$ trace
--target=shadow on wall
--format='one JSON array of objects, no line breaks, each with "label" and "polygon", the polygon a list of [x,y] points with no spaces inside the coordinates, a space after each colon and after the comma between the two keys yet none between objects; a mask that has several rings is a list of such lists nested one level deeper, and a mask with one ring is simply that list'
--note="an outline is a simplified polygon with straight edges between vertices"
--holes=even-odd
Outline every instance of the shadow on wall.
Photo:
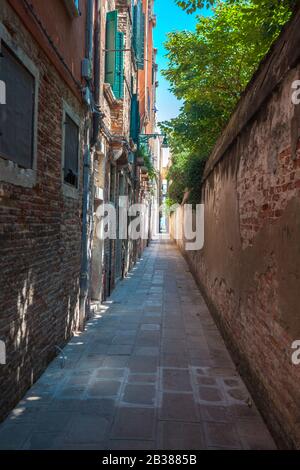
[{"label": "shadow on wall", "polygon": [[[0,339],[4,342],[6,350],[6,364],[0,364],[0,421],[4,418],[11,409],[22,397],[26,391],[37,379],[57,353],[56,345],[62,347],[78,327],[79,315],[79,276],[76,267],[69,271],[67,266],[60,270],[60,262],[55,270],[51,262],[47,263],[46,245],[42,256],[37,250],[32,250],[31,254],[11,257],[8,264],[13,266],[14,275],[13,279],[4,278],[7,266],[5,258],[2,258],[1,300],[2,310],[0,317]],[[39,256],[45,257],[45,262],[40,262]],[[55,251],[54,246],[51,251]]]}]

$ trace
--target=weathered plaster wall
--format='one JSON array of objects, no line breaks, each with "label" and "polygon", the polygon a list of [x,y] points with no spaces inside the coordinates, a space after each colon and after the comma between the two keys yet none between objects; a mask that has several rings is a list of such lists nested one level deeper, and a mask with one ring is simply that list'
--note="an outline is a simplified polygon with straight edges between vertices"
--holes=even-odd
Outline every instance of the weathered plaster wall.
[{"label": "weathered plaster wall", "polygon": [[205,242],[203,250],[185,252],[183,239],[178,241],[204,293],[242,372],[278,442],[283,447],[300,448],[300,367],[292,364],[292,342],[300,339],[300,309],[299,305],[300,273],[300,105],[296,106],[291,101],[293,80],[300,79],[299,55],[300,47],[300,15],[299,10],[261,66],[242,99],[226,130],[220,139],[207,165],[202,188],[203,201],[205,205]]}]

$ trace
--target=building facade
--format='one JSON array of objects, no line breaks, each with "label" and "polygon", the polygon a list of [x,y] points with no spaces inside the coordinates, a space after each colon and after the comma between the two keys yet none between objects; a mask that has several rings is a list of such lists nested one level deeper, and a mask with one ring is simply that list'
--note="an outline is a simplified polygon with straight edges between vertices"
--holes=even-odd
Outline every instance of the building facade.
[{"label": "building facade", "polygon": [[100,215],[102,205],[109,203],[118,211],[124,202],[123,196],[128,196],[127,204],[149,199],[144,183],[148,171],[137,165],[140,133],[152,131],[155,120],[154,111],[146,116],[145,105],[150,95],[150,110],[154,110],[155,93],[147,91],[150,73],[145,56],[155,57],[151,35],[153,20],[151,16],[153,2],[118,0],[52,0],[50,4],[41,0],[0,0],[0,18],[0,82],[5,87],[5,103],[0,105],[0,236],[1,243],[0,296],[0,339],[6,350],[6,363],[0,366],[0,420],[14,406],[76,330],[82,329],[93,301],[100,302],[110,294],[118,281],[124,277],[136,261],[145,243],[140,240],[132,241],[119,234],[115,240],[105,239],[105,218]]}]

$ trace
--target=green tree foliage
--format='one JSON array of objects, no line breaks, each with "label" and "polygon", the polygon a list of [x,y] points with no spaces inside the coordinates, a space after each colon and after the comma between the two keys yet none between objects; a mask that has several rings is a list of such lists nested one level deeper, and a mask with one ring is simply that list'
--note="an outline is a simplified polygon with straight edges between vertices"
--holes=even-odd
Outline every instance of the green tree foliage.
[{"label": "green tree foliage", "polygon": [[[188,13],[194,13],[198,9],[206,8],[210,8],[215,6],[220,2],[217,0],[175,0],[178,6],[179,6],[183,9]],[[288,8],[292,9],[296,4],[298,0],[255,0],[251,3],[257,4],[261,4],[265,11],[276,8],[279,6],[283,6],[284,8]],[[228,2],[233,4],[238,2],[240,0],[228,0]]]},{"label": "green tree foliage", "polygon": [[137,154],[138,157],[143,159],[145,168],[147,168],[148,175],[150,181],[156,180],[158,176],[153,164],[152,157],[148,146],[149,145],[141,144]]},{"label": "green tree foliage", "polygon": [[176,2],[187,11],[207,5],[213,6],[214,14],[209,17],[198,16],[198,21],[195,32],[185,31],[170,33],[166,42],[167,56],[169,60],[168,68],[162,72],[170,84],[170,89],[183,103],[181,112],[177,118],[161,124],[161,128],[168,136],[172,150],[173,162],[169,175],[170,184],[169,197],[172,202],[181,202],[185,191],[190,191],[190,202],[199,202],[201,181],[205,162],[212,150],[220,133],[228,121],[243,91],[263,58],[289,18],[294,2],[289,0],[252,0],[204,1],[193,0]]}]

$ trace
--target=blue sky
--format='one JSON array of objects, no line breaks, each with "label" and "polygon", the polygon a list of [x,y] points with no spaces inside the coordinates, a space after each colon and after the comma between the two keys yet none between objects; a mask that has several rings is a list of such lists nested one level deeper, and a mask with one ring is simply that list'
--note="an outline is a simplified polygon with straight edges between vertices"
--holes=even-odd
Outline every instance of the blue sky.
[{"label": "blue sky", "polygon": [[[158,61],[159,73],[158,77],[159,83],[159,87],[157,91],[157,103],[158,113],[157,117],[159,122],[169,119],[178,115],[180,103],[168,90],[169,86],[168,82],[163,78],[160,72],[167,64],[167,60],[164,56],[166,52],[162,44],[165,42],[167,33],[171,31],[182,30],[194,30],[196,23],[196,15],[189,15],[187,14],[175,4],[175,0],[155,0],[155,12],[157,16],[157,25],[154,32],[154,40],[155,46],[158,50],[157,63]],[[201,13],[208,14],[208,10],[204,9]]]}]

